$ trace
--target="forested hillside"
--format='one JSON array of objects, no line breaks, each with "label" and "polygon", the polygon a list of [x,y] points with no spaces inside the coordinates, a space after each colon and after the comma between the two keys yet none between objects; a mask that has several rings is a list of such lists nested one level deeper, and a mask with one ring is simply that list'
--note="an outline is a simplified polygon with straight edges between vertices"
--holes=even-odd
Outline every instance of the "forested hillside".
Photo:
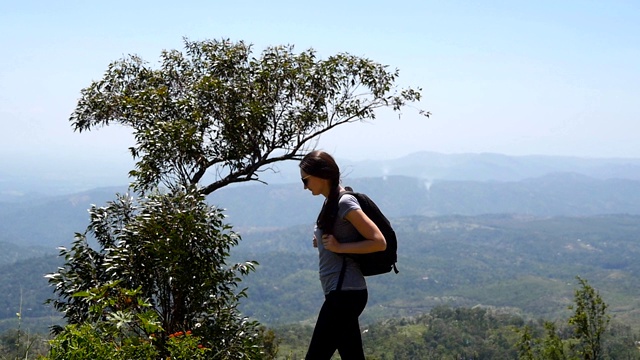
[{"label": "forested hillside", "polygon": [[114,199],[116,193],[126,193],[126,187],[109,187],[65,195],[30,197],[24,201],[0,202],[0,241],[20,245],[45,247],[54,253],[56,247],[70,245],[75,232],[82,232],[86,229],[89,220],[88,209],[93,205],[104,206],[107,201]]},{"label": "forested hillside", "polygon": [[53,295],[52,289],[48,284],[44,275],[55,270],[63,261],[54,254],[45,255],[2,265],[0,269],[3,275],[0,279],[0,332],[20,327],[27,331],[47,333],[49,327],[60,322],[60,314],[44,302]]},{"label": "forested hillside", "polygon": [[[640,265],[636,260],[640,253],[640,216],[559,217],[549,218],[508,215],[486,215],[474,217],[455,216],[394,218],[393,222],[399,237],[399,273],[368,278],[371,289],[370,304],[363,317],[366,323],[388,317],[410,316],[424,312],[437,305],[446,305],[471,307],[478,305],[511,309],[517,313],[554,318],[566,313],[576,276],[587,278],[599,289],[618,317],[630,323],[640,323],[640,304],[634,289]],[[247,233],[234,255],[237,260],[252,259],[261,263],[257,272],[246,280],[250,296],[243,305],[247,313],[268,324],[278,324],[312,319],[322,299],[316,271],[317,255],[311,245],[311,229],[307,225],[280,231]]]},{"label": "forested hillside", "polygon": [[[367,358],[385,360],[448,359],[487,359],[496,360],[529,359],[526,355],[521,354],[524,334],[527,330],[535,338],[541,337],[545,330],[542,319],[528,320],[518,315],[500,310],[479,307],[467,308],[454,308],[447,306],[438,306],[415,317],[389,319],[364,326],[362,337]],[[614,322],[603,336],[601,340],[603,359],[640,359],[640,353],[634,344],[638,338],[628,326]],[[290,324],[276,327],[275,331],[281,342],[279,354],[281,359],[303,359],[313,329],[311,325]],[[571,336],[572,332],[564,319],[554,321],[556,329],[565,339]],[[550,345],[549,340],[545,338],[542,346]],[[544,356],[535,358],[548,360],[552,357]]]},{"label": "forested hillside", "polygon": [[[439,305],[472,307],[478,305],[506,309],[515,313],[529,316],[555,318],[566,314],[577,275],[587,279],[599,290],[617,318],[636,327],[640,322],[640,304],[637,296],[635,275],[640,272],[640,264],[636,261],[640,254],[640,216],[613,215],[586,217],[561,217],[545,218],[509,215],[487,215],[474,217],[457,216],[393,218],[399,237],[399,274],[390,274],[369,278],[371,290],[370,304],[363,316],[363,322],[369,323],[386,318],[417,315]],[[248,288],[249,298],[242,304],[243,312],[269,325],[312,321],[322,300],[317,271],[317,255],[311,244],[311,227],[304,225],[281,230],[246,232],[240,244],[232,253],[233,261],[258,260],[258,270],[241,283]],[[19,307],[18,294],[22,287],[24,316],[48,316],[51,309],[41,304],[52,293],[43,276],[46,272],[55,270],[61,260],[53,256],[25,260],[4,266],[6,276],[0,280],[0,304],[5,304],[0,315],[5,319],[13,319]]]}]

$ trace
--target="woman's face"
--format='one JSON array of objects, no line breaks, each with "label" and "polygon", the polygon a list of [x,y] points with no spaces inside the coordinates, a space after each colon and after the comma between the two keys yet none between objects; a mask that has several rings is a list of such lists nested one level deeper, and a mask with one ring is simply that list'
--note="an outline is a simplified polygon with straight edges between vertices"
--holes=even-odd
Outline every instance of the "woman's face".
[{"label": "woman's face", "polygon": [[329,191],[328,180],[307,174],[301,170],[300,174],[302,182],[303,182],[304,188],[310,190],[314,196],[322,194],[323,195],[328,196]]}]

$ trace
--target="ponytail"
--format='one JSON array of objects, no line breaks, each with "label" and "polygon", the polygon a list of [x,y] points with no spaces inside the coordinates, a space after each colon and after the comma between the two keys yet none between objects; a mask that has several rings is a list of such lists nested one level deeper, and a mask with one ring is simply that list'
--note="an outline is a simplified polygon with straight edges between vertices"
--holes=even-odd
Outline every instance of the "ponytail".
[{"label": "ponytail", "polygon": [[336,186],[332,186],[329,195],[326,200],[318,217],[317,222],[318,227],[326,234],[332,234],[334,225],[338,215],[338,207],[340,187],[337,184]]}]

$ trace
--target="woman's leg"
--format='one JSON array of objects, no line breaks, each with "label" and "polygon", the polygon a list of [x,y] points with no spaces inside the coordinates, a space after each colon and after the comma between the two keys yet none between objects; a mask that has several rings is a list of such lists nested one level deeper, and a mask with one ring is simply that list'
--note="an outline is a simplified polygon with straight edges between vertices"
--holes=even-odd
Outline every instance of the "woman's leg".
[{"label": "woman's leg", "polygon": [[337,317],[332,302],[327,295],[319,313],[309,347],[306,355],[305,360],[329,360],[337,348],[338,339],[334,330],[338,325]]},{"label": "woman's leg", "polygon": [[368,295],[366,290],[359,290],[355,291],[333,291],[325,297],[325,301],[320,311],[308,351],[305,360],[329,360],[337,349],[343,360],[363,360],[364,356],[358,318],[366,305]]},{"label": "woman's leg", "polygon": [[368,295],[367,290],[361,291],[345,291],[347,296],[343,299],[342,304],[345,310],[342,315],[342,332],[340,338],[340,342],[338,346],[338,352],[343,360],[365,360],[360,328],[358,318],[366,306]]}]

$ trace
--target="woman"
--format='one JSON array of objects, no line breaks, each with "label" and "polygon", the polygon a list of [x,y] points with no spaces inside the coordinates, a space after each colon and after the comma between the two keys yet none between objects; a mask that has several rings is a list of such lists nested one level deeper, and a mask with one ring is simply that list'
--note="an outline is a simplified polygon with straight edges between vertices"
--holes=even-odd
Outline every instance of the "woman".
[{"label": "woman", "polygon": [[381,232],[372,220],[365,215],[354,196],[348,194],[339,196],[345,190],[340,184],[340,170],[332,156],[322,151],[313,151],[305,156],[300,163],[300,173],[304,188],[310,190],[314,196],[323,195],[326,199],[317,220],[312,246],[319,248],[319,272],[321,283],[325,296],[325,300],[320,311],[307,354],[305,359],[330,359],[337,349],[343,360],[365,360],[358,318],[366,306],[368,295],[366,283],[357,263],[344,254],[359,254],[380,251],[386,249],[386,242]]}]

